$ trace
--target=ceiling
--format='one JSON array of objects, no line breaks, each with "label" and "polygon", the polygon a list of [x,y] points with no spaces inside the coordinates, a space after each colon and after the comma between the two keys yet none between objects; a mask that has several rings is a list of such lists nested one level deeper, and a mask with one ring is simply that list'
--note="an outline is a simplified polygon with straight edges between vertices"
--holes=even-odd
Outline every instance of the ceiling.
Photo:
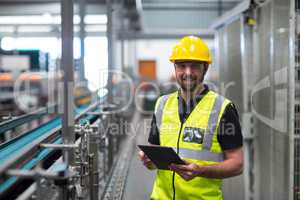
[{"label": "ceiling", "polygon": [[[225,12],[229,10],[242,1],[243,0],[110,0],[118,4],[121,18],[118,19],[127,21],[128,25],[128,31],[138,31],[142,30],[148,34],[154,33],[166,33],[169,35],[180,33],[180,31],[191,32],[205,32],[214,20],[219,17]],[[60,14],[60,4],[61,0],[0,0],[0,16],[23,15],[41,15],[45,14],[58,15]],[[110,1],[108,0],[87,0],[86,14],[106,14],[106,1]],[[75,4],[74,13],[79,14],[78,4],[76,3],[80,0],[73,0]]]}]

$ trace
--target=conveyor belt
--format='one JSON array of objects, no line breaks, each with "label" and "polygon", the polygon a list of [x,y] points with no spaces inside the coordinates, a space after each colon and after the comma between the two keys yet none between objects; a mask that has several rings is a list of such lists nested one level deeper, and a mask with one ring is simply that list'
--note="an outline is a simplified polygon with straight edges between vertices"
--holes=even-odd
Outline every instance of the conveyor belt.
[{"label": "conveyor belt", "polygon": [[[11,163],[11,159],[20,155],[26,147],[30,146],[34,142],[32,141],[37,141],[46,136],[54,130],[61,130],[61,117],[56,117],[58,118],[53,119],[39,127],[24,134],[4,144],[0,145],[0,168],[1,168],[0,172],[4,173],[2,172],[8,167],[4,165],[8,165]],[[20,169],[31,169],[36,166],[39,162],[48,156],[53,150],[45,148],[46,149],[40,149],[35,153],[33,157],[22,165],[21,165]],[[76,120],[80,119],[79,123],[91,122],[95,117],[95,115],[88,115],[82,118],[82,116],[86,114],[90,109],[86,107],[82,107],[77,109],[75,113],[76,116],[75,119]],[[5,179],[5,181],[0,184],[0,195],[17,181],[17,177],[10,177]],[[57,144],[62,143],[62,139],[60,135],[52,142]],[[95,109],[96,107],[95,105],[92,109]],[[3,173],[2,176],[3,179]]]},{"label": "conveyor belt", "polygon": [[[22,169],[27,170],[29,170],[33,168],[34,167],[50,153],[54,150],[50,149],[46,149],[48,148],[41,150],[34,158],[25,164],[22,168]],[[0,194],[12,185],[17,181],[17,178],[15,177],[10,177],[10,178],[5,181],[5,182],[0,185]],[[62,143],[62,139],[60,138],[53,143],[56,144],[60,144]]]},{"label": "conveyor belt", "polygon": [[40,118],[49,113],[49,111],[52,111],[56,109],[58,107],[55,105],[53,105],[46,108],[43,108],[33,112],[11,119],[0,123],[0,135],[6,132],[7,131],[24,124],[24,123],[28,123],[33,120],[36,119]]},{"label": "conveyor belt", "polygon": [[61,119],[62,118],[58,117],[33,130],[26,133],[21,136],[1,145],[0,146],[0,165],[4,164],[9,158],[18,153],[21,151],[23,147],[40,137],[45,134],[45,133],[50,131],[57,127],[61,124]]},{"label": "conveyor belt", "polygon": [[[14,155],[20,152],[24,146],[25,147],[28,144],[40,137],[46,133],[60,126],[62,122],[61,118],[60,117],[56,117],[56,118],[24,134],[9,141],[5,143],[0,145],[0,166],[5,163],[6,159],[7,160]],[[84,108],[77,109],[76,114],[77,114],[76,118],[78,118],[80,114],[86,107],[82,107]],[[90,121],[91,117],[94,117],[90,115],[86,116],[81,122],[88,121]]]}]

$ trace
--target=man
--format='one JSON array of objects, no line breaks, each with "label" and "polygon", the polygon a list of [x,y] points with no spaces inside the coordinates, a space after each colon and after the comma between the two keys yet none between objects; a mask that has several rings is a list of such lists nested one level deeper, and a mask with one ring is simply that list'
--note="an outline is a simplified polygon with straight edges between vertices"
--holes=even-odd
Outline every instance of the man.
[{"label": "man", "polygon": [[[181,165],[172,164],[169,166],[170,170],[157,170],[157,175],[152,192],[151,199],[156,200],[222,200],[221,184],[223,178],[235,176],[241,174],[243,169],[243,152],[242,148],[243,140],[237,112],[231,101],[212,91],[203,83],[204,77],[207,70],[212,61],[207,45],[198,37],[190,36],[183,38],[173,49],[170,61],[174,63],[176,79],[180,87],[180,91],[160,97],[156,103],[155,112],[152,121],[152,127],[148,141],[152,144],[173,147],[179,155],[187,164]],[[145,166],[149,169],[157,168],[141,150],[139,156]]]}]

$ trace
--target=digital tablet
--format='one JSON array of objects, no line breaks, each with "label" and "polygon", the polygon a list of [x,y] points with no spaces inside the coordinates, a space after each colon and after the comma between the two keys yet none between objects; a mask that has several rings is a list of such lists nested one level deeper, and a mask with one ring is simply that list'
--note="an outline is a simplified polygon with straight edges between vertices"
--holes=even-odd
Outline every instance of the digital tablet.
[{"label": "digital tablet", "polygon": [[173,148],[169,147],[160,146],[146,145],[137,145],[147,156],[156,166],[158,169],[169,170],[169,166],[171,163],[178,164],[185,164],[185,163],[178,155],[174,150]]}]

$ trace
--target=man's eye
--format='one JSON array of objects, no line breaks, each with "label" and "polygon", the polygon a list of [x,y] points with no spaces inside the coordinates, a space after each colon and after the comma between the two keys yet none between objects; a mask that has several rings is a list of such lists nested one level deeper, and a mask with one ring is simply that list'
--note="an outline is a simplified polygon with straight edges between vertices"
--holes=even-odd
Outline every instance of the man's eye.
[{"label": "man's eye", "polygon": [[178,68],[183,69],[184,67],[184,65],[177,65]]}]

